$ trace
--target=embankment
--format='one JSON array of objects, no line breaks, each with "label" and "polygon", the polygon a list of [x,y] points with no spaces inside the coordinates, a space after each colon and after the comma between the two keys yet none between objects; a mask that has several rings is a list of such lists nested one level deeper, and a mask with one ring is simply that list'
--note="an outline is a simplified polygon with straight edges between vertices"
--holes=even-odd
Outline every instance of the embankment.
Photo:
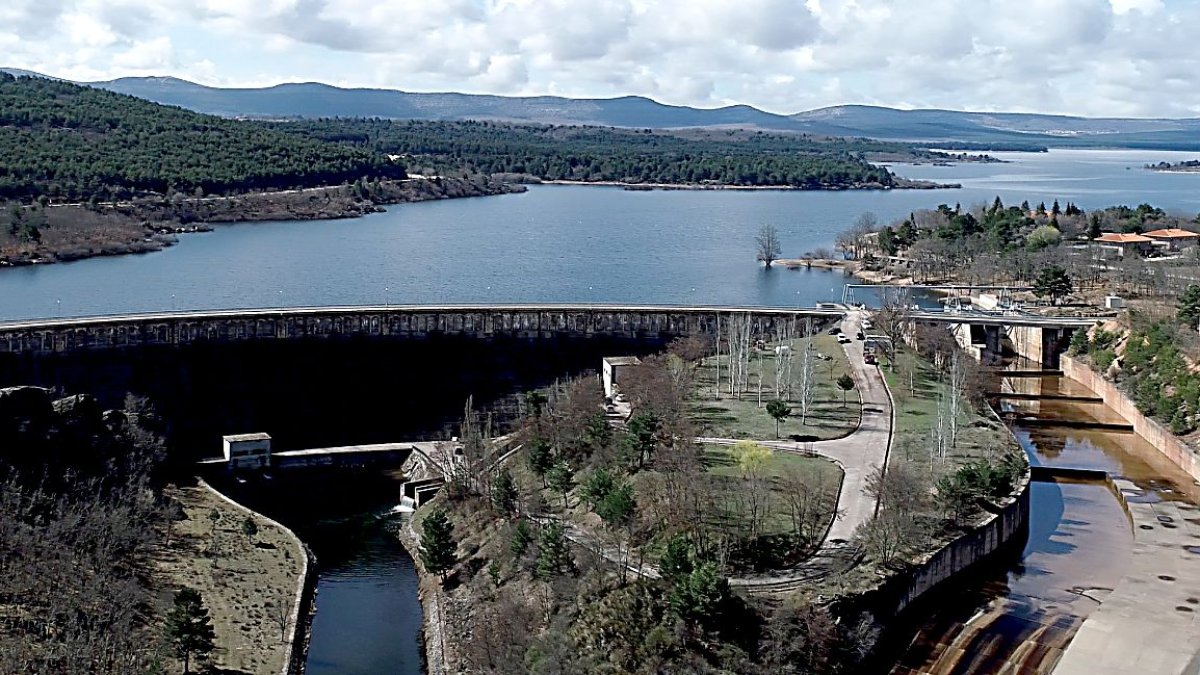
[{"label": "embankment", "polygon": [[1151,444],[1170,461],[1189,475],[1195,480],[1200,481],[1200,455],[1158,422],[1143,415],[1132,399],[1115,384],[1093,370],[1088,365],[1073,357],[1063,354],[1061,358],[1061,369],[1065,376],[1083,385],[1103,399],[1105,403],[1133,425],[1134,432]]},{"label": "embankment", "polygon": [[299,571],[297,584],[291,596],[292,602],[284,638],[285,652],[279,671],[281,675],[297,675],[303,673],[305,660],[310,613],[317,576],[315,562],[307,548],[294,532],[278,522],[239,503],[202,480],[199,486],[233,507],[236,511],[266,524],[282,533],[296,552],[295,564]]}]

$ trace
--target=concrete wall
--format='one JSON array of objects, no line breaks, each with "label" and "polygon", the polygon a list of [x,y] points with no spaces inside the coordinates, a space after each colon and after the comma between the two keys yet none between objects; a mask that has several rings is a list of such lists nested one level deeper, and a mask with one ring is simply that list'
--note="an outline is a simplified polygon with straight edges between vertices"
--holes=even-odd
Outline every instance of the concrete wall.
[{"label": "concrete wall", "polygon": [[525,338],[604,335],[663,338],[715,334],[717,315],[750,312],[754,317],[757,333],[771,333],[776,323],[806,317],[833,321],[842,313],[829,310],[774,310],[751,308],[563,306],[559,307],[451,307],[333,308],[204,312],[28,322],[0,325],[0,354],[40,354],[143,346],[272,339],[335,338],[355,335],[420,337],[439,333],[485,337],[501,335]]},{"label": "concrete wall", "polygon": [[880,607],[882,620],[898,614],[928,591],[989,557],[1011,542],[1024,536],[1029,526],[1030,482],[1028,474],[1019,486],[1016,498],[991,516],[986,522],[945,545],[915,567],[900,580],[889,585],[890,607]]},{"label": "concrete wall", "polygon": [[1174,464],[1186,472],[1196,480],[1200,480],[1200,456],[1195,449],[1188,446],[1161,424],[1143,415],[1132,400],[1112,382],[1106,379],[1083,362],[1064,354],[1061,358],[1061,367],[1064,375],[1082,384],[1104,400],[1105,404],[1112,408],[1132,424],[1135,432],[1153,446]]}]

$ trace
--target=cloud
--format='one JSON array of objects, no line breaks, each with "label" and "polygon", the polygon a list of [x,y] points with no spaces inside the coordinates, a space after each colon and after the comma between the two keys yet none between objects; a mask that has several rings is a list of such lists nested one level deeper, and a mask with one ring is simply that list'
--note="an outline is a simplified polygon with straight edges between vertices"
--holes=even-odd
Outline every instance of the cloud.
[{"label": "cloud", "polygon": [[155,73],[229,84],[249,84],[296,79],[419,90],[586,96],[647,95],[667,103],[712,106],[742,102],[783,113],[848,102],[962,109],[1043,111],[1100,115],[1200,115],[1200,57],[1191,46],[1200,25],[1200,6],[1176,0],[762,0],[441,0],[433,1],[299,0],[7,0],[0,4],[0,41],[10,65],[76,78]]}]

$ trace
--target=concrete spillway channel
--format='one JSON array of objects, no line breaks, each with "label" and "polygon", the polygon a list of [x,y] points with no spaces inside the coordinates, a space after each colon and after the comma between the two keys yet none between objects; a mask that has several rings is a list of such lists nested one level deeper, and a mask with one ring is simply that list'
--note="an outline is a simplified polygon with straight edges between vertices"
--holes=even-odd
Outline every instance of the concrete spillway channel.
[{"label": "concrete spillway channel", "polygon": [[[1145,549],[1127,501],[1177,502],[1180,509],[1193,514],[1200,497],[1194,482],[1138,436],[1115,427],[1129,424],[1086,389],[1055,375],[1038,378],[1005,379],[997,409],[1012,413],[1007,422],[1034,465],[1029,538],[1021,552],[990,567],[965,584],[947,590],[927,606],[890,671],[896,675],[1052,673],[1062,660],[1065,672],[1081,659],[1071,643],[1078,633],[1087,641],[1096,641],[1096,629],[1080,630],[1086,619],[1097,614],[1101,605],[1139,569],[1135,552]],[[1169,584],[1151,577],[1145,583]],[[1190,607],[1182,595],[1179,606]],[[1030,424],[1022,416],[1041,421]]]}]

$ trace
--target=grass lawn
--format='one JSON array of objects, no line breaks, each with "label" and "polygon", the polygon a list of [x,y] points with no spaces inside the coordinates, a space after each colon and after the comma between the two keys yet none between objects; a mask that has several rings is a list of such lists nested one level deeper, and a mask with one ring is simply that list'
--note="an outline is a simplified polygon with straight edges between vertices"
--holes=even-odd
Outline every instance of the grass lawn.
[{"label": "grass lawn", "polygon": [[[779,534],[792,532],[793,526],[786,497],[789,487],[787,480],[788,475],[801,475],[809,485],[824,484],[830,486],[832,498],[828,516],[831,521],[836,503],[836,496],[843,477],[843,470],[833,462],[826,459],[783,452],[773,452],[764,469],[770,481],[768,511],[764,526],[764,534]],[[706,444],[703,448],[703,459],[707,472],[735,493],[743,488],[743,473],[731,454],[731,447]],[[714,513],[714,518],[723,518],[726,526],[739,526],[737,521],[740,510],[735,494],[731,494],[723,514]]]},{"label": "grass lawn", "polygon": [[[716,397],[717,356],[703,359],[697,370],[695,392],[690,404],[690,414],[700,427],[702,434],[716,437],[767,440],[776,438],[775,420],[766,412],[765,403],[775,397],[777,357],[771,345],[767,349],[756,353],[750,361],[747,393],[739,400],[729,397],[725,381],[728,376],[729,355],[722,355],[719,366],[723,384],[720,399]],[[829,358],[815,360],[813,371],[816,387],[813,405],[805,424],[801,424],[798,403],[789,400],[794,414],[779,423],[779,435],[783,438],[801,437],[796,440],[823,440],[845,436],[858,426],[861,412],[857,389],[847,393],[847,404],[843,407],[841,390],[834,383],[840,375],[849,372],[844,351],[832,335],[820,334],[811,338],[800,338],[793,341],[792,380],[798,379],[802,350],[812,343],[815,353]],[[760,360],[762,376],[763,408],[758,405]]]},{"label": "grass lawn", "polygon": [[[946,393],[948,385],[940,381],[932,364],[919,358],[910,348],[898,352],[895,373],[885,362],[881,369],[896,403],[896,438],[892,457],[928,464],[931,431],[937,422],[938,397]],[[1010,435],[991,415],[982,414],[967,403],[959,419],[958,443],[947,453],[947,462],[941,467],[947,470],[954,469],[966,462],[982,459],[994,459],[1016,447]]]}]

